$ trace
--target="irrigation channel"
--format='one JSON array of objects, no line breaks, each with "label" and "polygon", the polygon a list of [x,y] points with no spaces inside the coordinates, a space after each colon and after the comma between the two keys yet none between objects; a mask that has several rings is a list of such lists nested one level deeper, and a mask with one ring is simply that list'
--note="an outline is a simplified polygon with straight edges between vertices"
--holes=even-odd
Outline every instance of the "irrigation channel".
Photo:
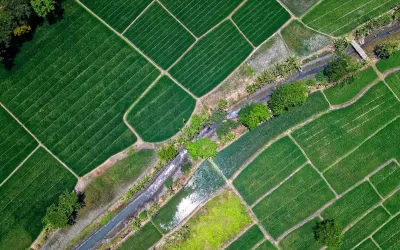
[{"label": "irrigation channel", "polygon": [[[211,170],[203,163],[193,176],[186,186],[177,194],[171,199],[175,199],[176,209],[171,209],[172,213],[164,214],[165,219],[159,219],[159,225],[162,230],[168,231],[176,226],[188,216],[204,201],[221,187],[220,178],[210,178]],[[165,182],[179,167],[187,155],[187,151],[184,150],[164,169],[145,191],[142,192],[137,198],[133,200],[119,213],[105,225],[90,235],[91,236],[72,248],[75,250],[87,250],[94,249],[100,242],[104,242],[115,229],[123,223],[139,208],[145,203],[149,201],[163,186]],[[288,81],[270,84],[265,86],[261,89],[248,97],[241,100],[229,108],[227,118],[232,119],[237,117],[241,108],[248,103],[253,103],[268,102],[274,89],[279,85],[299,80],[305,79],[323,70],[334,55],[326,55],[303,65],[303,71],[298,73],[293,76]],[[376,40],[400,31],[400,26],[396,26],[380,30],[381,33],[367,37],[366,42],[360,46],[363,48]],[[199,134],[197,138],[206,137],[211,137],[215,132],[218,126],[217,124],[214,124],[202,130]],[[348,54],[352,56],[356,56],[355,50],[349,50]]]}]

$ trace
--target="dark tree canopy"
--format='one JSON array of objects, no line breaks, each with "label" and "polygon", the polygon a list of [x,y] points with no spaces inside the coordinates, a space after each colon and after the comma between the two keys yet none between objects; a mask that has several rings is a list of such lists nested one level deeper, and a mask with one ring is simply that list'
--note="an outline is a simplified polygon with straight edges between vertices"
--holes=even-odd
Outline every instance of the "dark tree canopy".
[{"label": "dark tree canopy", "polygon": [[340,249],[343,243],[343,230],[338,223],[333,220],[324,220],[324,221],[317,223],[317,224],[314,230],[315,238],[317,241],[323,244],[329,248],[327,249]]},{"label": "dark tree canopy", "polygon": [[306,102],[308,95],[308,88],[306,82],[296,82],[291,84],[281,86],[275,90],[270,100],[270,105],[272,110],[275,115],[280,115],[282,114],[291,107],[302,105]]},{"label": "dark tree canopy", "polygon": [[47,210],[45,217],[43,218],[43,222],[45,225],[55,229],[61,228],[65,228],[68,224],[73,222],[73,215],[77,210],[81,208],[81,204],[80,204],[78,196],[76,193],[72,192],[65,191],[64,193],[60,195],[58,204],[52,204]]}]

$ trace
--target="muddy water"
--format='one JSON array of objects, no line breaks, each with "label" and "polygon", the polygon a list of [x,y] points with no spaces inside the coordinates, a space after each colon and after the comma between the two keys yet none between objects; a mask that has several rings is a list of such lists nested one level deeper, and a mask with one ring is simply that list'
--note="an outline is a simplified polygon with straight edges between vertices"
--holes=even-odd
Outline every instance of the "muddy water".
[{"label": "muddy water", "polygon": [[221,176],[208,161],[204,161],[189,181],[187,185],[170,200],[166,205],[162,207],[157,215],[153,219],[156,225],[164,232],[168,232],[175,227],[192,213],[195,209],[223,186],[224,186],[225,182]]}]

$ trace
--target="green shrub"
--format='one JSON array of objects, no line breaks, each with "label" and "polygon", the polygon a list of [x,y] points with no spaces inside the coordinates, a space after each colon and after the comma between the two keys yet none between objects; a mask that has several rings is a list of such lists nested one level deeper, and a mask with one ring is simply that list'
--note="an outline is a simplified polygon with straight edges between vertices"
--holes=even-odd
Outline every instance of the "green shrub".
[{"label": "green shrub", "polygon": [[259,123],[260,123],[270,118],[271,114],[266,104],[262,103],[258,103],[260,104],[250,104],[241,109],[239,113],[239,122],[246,126],[247,127],[251,130],[257,127]]},{"label": "green shrub", "polygon": [[216,130],[216,132],[219,138],[223,138],[221,137],[228,135],[232,130],[237,128],[239,125],[239,123],[235,121],[231,120],[227,120],[227,121],[221,124]]},{"label": "green shrub", "polygon": [[334,60],[328,64],[324,71],[324,74],[327,78],[329,82],[337,82],[350,75],[355,73],[360,67],[358,63],[353,61],[352,57],[346,54],[342,53],[343,54],[338,54]]},{"label": "green shrub", "polygon": [[173,144],[168,144],[168,145],[161,148],[158,152],[158,156],[162,162],[168,162],[172,160],[178,155],[178,151],[177,150]]},{"label": "green shrub", "polygon": [[306,102],[308,95],[307,96],[308,88],[305,82],[296,82],[291,84],[285,85],[279,87],[274,91],[270,100],[270,105],[274,115],[280,115],[290,108],[296,106],[302,105]]},{"label": "green shrub", "polygon": [[187,148],[189,154],[195,161],[199,158],[204,159],[208,159],[216,156],[217,152],[217,146],[216,142],[212,141],[208,138],[200,138],[200,139],[194,142],[189,142]]},{"label": "green shrub", "polygon": [[139,219],[140,221],[144,221],[147,220],[148,216],[147,212],[148,211],[144,210],[139,214]]},{"label": "green shrub", "polygon": [[400,42],[387,42],[379,44],[375,47],[374,53],[380,58],[383,59],[389,58],[391,56],[400,49]]},{"label": "green shrub", "polygon": [[173,180],[171,177],[167,179],[164,184],[168,189],[172,189],[173,185]]},{"label": "green shrub", "polygon": [[224,99],[219,99],[217,105],[218,109],[223,110],[225,110],[228,106],[228,101]]},{"label": "green shrub", "polygon": [[211,117],[211,121],[218,124],[222,122],[226,119],[227,113],[227,112],[223,110],[218,109],[213,111]]},{"label": "green shrub", "polygon": [[192,164],[190,163],[185,163],[187,164],[184,164],[181,166],[181,170],[184,174],[185,173],[189,172],[192,166]]},{"label": "green shrub", "polygon": [[327,249],[340,249],[343,243],[343,231],[339,224],[333,220],[325,220],[321,222],[318,222],[314,230],[315,238],[317,241],[323,244],[329,248]]}]

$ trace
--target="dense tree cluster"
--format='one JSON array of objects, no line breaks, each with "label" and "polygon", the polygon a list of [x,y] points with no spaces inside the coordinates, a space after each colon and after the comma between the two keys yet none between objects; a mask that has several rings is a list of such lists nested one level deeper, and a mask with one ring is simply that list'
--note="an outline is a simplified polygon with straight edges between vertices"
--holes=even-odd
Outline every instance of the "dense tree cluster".
[{"label": "dense tree cluster", "polygon": [[52,204],[49,208],[48,206],[46,214],[43,219],[43,223],[47,226],[54,229],[65,228],[68,224],[72,224],[74,219],[74,215],[79,208],[80,210],[81,206],[77,193],[65,191],[62,195],[60,195],[58,204]]},{"label": "dense tree cluster", "polygon": [[343,231],[339,224],[334,220],[324,220],[324,221],[317,223],[317,224],[314,230],[315,239],[319,242],[328,247],[328,249],[340,249],[343,243]]},{"label": "dense tree cluster", "polygon": [[239,122],[240,122],[251,130],[257,127],[259,123],[260,123],[266,120],[271,117],[271,114],[266,104],[262,103],[257,103],[259,104],[250,104],[241,109],[239,113]]},{"label": "dense tree cluster", "polygon": [[375,50],[374,51],[377,56],[382,59],[388,58],[391,56],[400,49],[400,42],[386,42],[384,43],[378,44],[375,48]]},{"label": "dense tree cluster", "polygon": [[308,88],[305,82],[295,82],[295,83],[279,86],[274,92],[270,100],[270,106],[275,116],[276,115],[280,115],[282,114],[291,107],[302,105],[306,102],[308,95]]},{"label": "dense tree cluster", "polygon": [[189,142],[187,146],[187,149],[189,154],[192,158],[192,159],[196,160],[200,158],[203,159],[208,159],[216,156],[217,152],[217,146],[216,142],[212,141],[208,138],[207,137],[203,137],[193,142]]},{"label": "dense tree cluster", "polygon": [[63,17],[63,9],[60,0],[54,1],[56,0],[4,0],[0,2],[0,61],[4,64],[7,69],[11,69],[14,65],[14,60],[24,42],[31,40],[37,27],[42,24],[45,17],[50,24],[55,22]]}]

